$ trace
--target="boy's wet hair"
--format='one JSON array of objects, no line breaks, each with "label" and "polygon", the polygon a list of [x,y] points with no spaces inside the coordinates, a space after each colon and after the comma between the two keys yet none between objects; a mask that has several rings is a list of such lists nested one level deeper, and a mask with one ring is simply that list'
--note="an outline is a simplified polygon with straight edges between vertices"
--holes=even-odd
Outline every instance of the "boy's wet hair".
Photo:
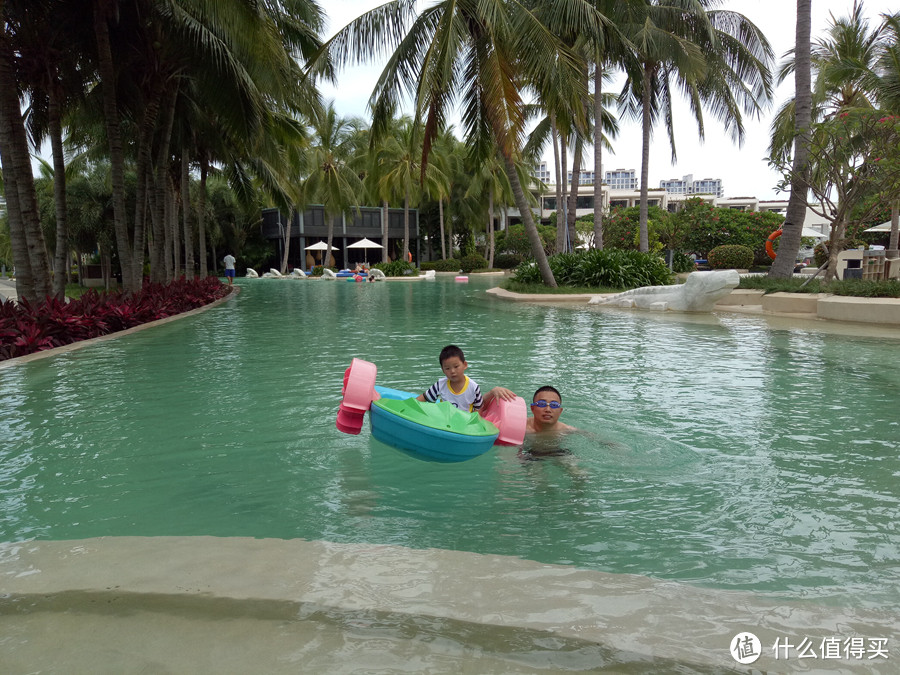
[{"label": "boy's wet hair", "polygon": [[562,397],[559,391],[553,386],[546,385],[537,389],[533,395],[532,400],[533,400],[542,392],[552,392],[556,394],[559,398],[560,404],[562,403]]},{"label": "boy's wet hair", "polygon": [[463,352],[457,345],[448,345],[441,350],[439,357],[439,361],[440,365],[443,365],[444,361],[453,357],[458,357],[461,361],[465,362],[465,357]]}]

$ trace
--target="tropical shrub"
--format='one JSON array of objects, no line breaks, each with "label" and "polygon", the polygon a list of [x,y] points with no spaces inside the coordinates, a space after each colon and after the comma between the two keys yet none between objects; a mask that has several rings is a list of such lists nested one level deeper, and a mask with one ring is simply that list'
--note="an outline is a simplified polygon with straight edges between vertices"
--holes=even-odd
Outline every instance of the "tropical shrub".
[{"label": "tropical shrub", "polygon": [[400,259],[394,261],[385,263],[386,262],[376,263],[373,267],[382,271],[387,277],[399,277],[408,276],[416,274],[417,268],[410,263]]},{"label": "tropical shrub", "polygon": [[[639,213],[639,206],[622,209],[616,207],[612,212],[603,222],[603,239],[604,247],[625,250],[638,250],[640,242]],[[648,234],[649,250],[654,251],[661,251],[664,246],[660,239],[660,229],[663,223],[669,218],[669,214],[661,208],[654,206],[648,208]]]},{"label": "tropical shrub", "polygon": [[201,307],[228,294],[230,290],[215,277],[187,280],[182,278],[168,284],[146,283],[140,292],[128,295],[123,292],[99,294],[91,288],[79,298],[64,303],[53,297],[35,304],[26,300],[0,302],[0,360],[17,357],[118,331]]},{"label": "tropical shrub", "polygon": [[494,267],[500,269],[513,269],[523,262],[523,256],[511,253],[503,253],[495,255]]},{"label": "tropical shrub", "polygon": [[765,250],[765,242],[770,234],[781,227],[783,216],[773,212],[747,212],[734,209],[714,207],[699,198],[686,200],[684,207],[678,212],[671,215],[669,229],[678,234],[677,240],[670,243],[663,237],[663,241],[671,248],[694,253],[707,259],[710,251],[719,245],[741,245],[749,247],[753,252],[755,263],[760,264],[768,260]]},{"label": "tropical shrub", "polygon": [[[527,235],[524,225],[516,224],[496,234],[495,249],[498,253],[511,253],[521,255],[523,259],[532,257],[532,249],[530,240]],[[549,255],[555,249],[556,226],[537,225],[544,251]]]},{"label": "tropical shrub", "polygon": [[422,271],[433,270],[443,272],[456,272],[460,270],[460,260],[452,258],[420,263],[420,268]]},{"label": "tropical shrub", "polygon": [[711,269],[749,269],[754,259],[753,250],[748,247],[741,245],[721,245],[709,251],[708,258],[708,264]]},{"label": "tropical shrub", "polygon": [[[562,286],[617,288],[625,289],[657,285],[664,285],[672,283],[672,274],[665,262],[657,255],[617,249],[590,250],[571,253],[561,253],[549,257],[548,261],[557,283]],[[540,272],[535,263],[525,262],[517,268],[512,280],[517,283],[530,284],[542,283]]]},{"label": "tropical shrub", "polygon": [[488,261],[481,255],[476,253],[464,256],[459,260],[461,271],[467,274],[475,270],[488,268]]},{"label": "tropical shrub", "polygon": [[677,251],[673,251],[672,256],[672,271],[676,273],[686,273],[694,271],[696,266],[694,261],[687,255]]}]

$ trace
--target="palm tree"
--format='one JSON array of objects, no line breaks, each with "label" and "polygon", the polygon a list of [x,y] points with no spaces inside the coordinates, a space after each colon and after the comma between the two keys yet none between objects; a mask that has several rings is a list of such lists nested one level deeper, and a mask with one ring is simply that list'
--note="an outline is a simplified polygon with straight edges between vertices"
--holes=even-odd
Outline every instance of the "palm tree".
[{"label": "palm tree", "polygon": [[795,93],[794,106],[794,134],[791,190],[786,219],[782,227],[781,255],[777,256],[768,274],[773,277],[788,278],[793,274],[797,253],[801,244],[801,233],[808,204],[808,192],[807,183],[809,148],[809,128],[811,123],[813,96],[811,86],[810,42],[811,36],[811,0],[797,0],[797,12],[794,54]]},{"label": "palm tree", "polygon": [[668,133],[673,160],[676,156],[672,111],[673,85],[683,90],[688,98],[702,139],[704,135],[703,107],[707,107],[725,126],[735,142],[742,143],[744,132],[741,110],[749,114],[758,114],[771,98],[770,64],[773,56],[768,41],[754,24],[737,12],[706,9],[714,0],[653,0],[649,2],[647,19],[630,38],[635,47],[634,57],[626,66],[629,77],[622,95],[623,109],[632,116],[640,113],[643,131],[640,212],[640,251],[648,251],[647,204],[650,137],[653,125],[662,115]]},{"label": "palm tree", "polygon": [[[879,61],[881,75],[878,81],[879,100],[882,108],[896,114],[900,114],[900,13],[885,16],[884,29],[886,40]],[[894,257],[898,257],[898,239],[900,239],[900,194],[892,200],[891,217],[892,224],[888,248],[894,253]]]},{"label": "palm tree", "polygon": [[[517,0],[441,0],[417,12],[418,4],[412,0],[393,0],[362,15],[340,31],[325,45],[339,64],[369,59],[384,48],[392,52],[371,97],[374,133],[380,134],[404,92],[414,92],[415,121],[423,123],[423,166],[454,102],[461,102],[463,129],[469,149],[476,156],[485,156],[485,147],[498,146],[543,279],[547,285],[556,286],[515,166],[521,147],[524,124],[523,88],[531,84],[555,80],[573,111],[587,95],[582,84],[578,59],[557,35],[572,30],[596,37],[604,18],[578,0],[557,1],[542,22],[530,10],[530,4]],[[555,70],[562,74],[554,78],[550,73]]]},{"label": "palm tree", "polygon": [[831,24],[825,36],[810,45],[810,26],[805,23],[809,18],[810,8],[806,0],[798,0],[796,45],[780,68],[779,82],[793,74],[795,78],[795,97],[787,101],[778,112],[773,122],[770,155],[774,161],[783,163],[791,157],[791,195],[779,248],[780,253],[769,272],[770,276],[785,278],[792,275],[796,254],[800,246],[800,235],[808,204],[808,191],[803,186],[808,168],[808,130],[811,124],[848,109],[873,107],[876,99],[877,73],[883,40],[882,27],[870,30],[861,5],[855,2],[849,17],[837,19],[832,16]]},{"label": "palm tree", "polygon": [[49,294],[51,287],[50,267],[40,222],[25,123],[21,113],[21,96],[31,83],[19,81],[18,75],[23,52],[27,53],[29,47],[39,43],[40,38],[26,20],[32,7],[29,3],[8,1],[0,3],[0,18],[4,19],[0,32],[0,161],[2,168],[11,246],[18,277],[17,282],[20,295],[30,300],[40,299]]},{"label": "palm tree", "polygon": [[441,194],[448,182],[446,177],[435,163],[423,164],[422,159],[421,130],[410,118],[404,117],[394,127],[394,134],[385,138],[380,150],[379,163],[382,167],[381,180],[384,192],[401,195],[404,209],[404,235],[400,258],[406,261],[409,257],[409,211],[411,206],[418,204],[423,190]]},{"label": "palm tree", "polygon": [[312,145],[306,158],[305,179],[302,186],[303,203],[321,203],[324,208],[327,231],[327,247],[323,255],[323,263],[326,267],[332,248],[334,218],[342,214],[351,214],[358,206],[364,193],[363,181],[352,165],[354,154],[353,136],[354,124],[338,116],[331,102],[314,117],[311,126]]}]

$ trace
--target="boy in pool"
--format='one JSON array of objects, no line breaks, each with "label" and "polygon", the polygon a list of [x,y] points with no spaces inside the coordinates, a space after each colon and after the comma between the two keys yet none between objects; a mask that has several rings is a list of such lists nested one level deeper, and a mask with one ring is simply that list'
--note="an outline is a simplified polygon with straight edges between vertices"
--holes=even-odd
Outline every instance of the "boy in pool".
[{"label": "boy in pool", "polygon": [[575,427],[559,422],[559,418],[563,411],[560,392],[554,387],[548,385],[538,388],[533,396],[533,401],[530,406],[533,416],[527,419],[526,433],[540,433],[576,431]]},{"label": "boy in pool", "polygon": [[441,378],[422,394],[418,395],[417,400],[431,402],[445,401],[449,402],[457,408],[466,411],[477,411],[497,397],[508,401],[515,400],[515,393],[503,387],[496,387],[492,389],[483,397],[477,383],[464,374],[468,366],[461,348],[455,345],[448,345],[442,349],[439,358],[440,364],[445,376]]}]

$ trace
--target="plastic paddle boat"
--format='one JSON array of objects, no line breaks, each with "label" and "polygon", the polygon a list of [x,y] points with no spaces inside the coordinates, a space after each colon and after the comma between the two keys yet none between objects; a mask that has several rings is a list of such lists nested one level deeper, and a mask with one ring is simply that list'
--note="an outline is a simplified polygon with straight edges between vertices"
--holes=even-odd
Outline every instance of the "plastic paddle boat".
[{"label": "plastic paddle boat", "polygon": [[341,432],[358,435],[363,427],[364,415],[368,411],[372,434],[377,440],[421,459],[442,462],[456,462],[468,460],[486,453],[493,445],[521,445],[524,439],[527,417],[526,404],[520,396],[513,401],[495,399],[480,413],[461,411],[448,402],[431,403],[418,401],[413,393],[375,385],[377,367],[373,363],[354,358],[344,377],[343,398],[338,411],[336,426]]}]

